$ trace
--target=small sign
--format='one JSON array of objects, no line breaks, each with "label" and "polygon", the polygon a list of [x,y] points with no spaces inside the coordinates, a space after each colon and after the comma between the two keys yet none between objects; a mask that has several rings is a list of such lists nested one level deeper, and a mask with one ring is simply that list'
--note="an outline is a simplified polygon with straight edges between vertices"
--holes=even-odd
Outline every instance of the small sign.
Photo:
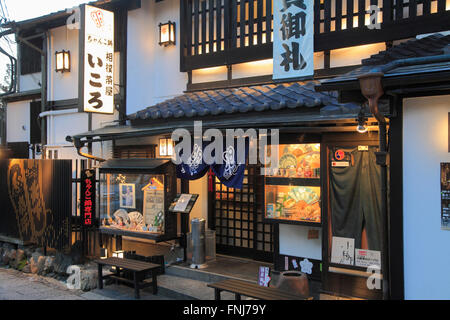
[{"label": "small sign", "polygon": [[81,212],[81,216],[83,220],[83,226],[92,226],[93,219],[95,218],[96,196],[96,174],[95,169],[90,169],[81,171],[81,197],[80,202]]},{"label": "small sign", "polygon": [[358,146],[358,151],[368,151],[369,147],[368,149],[368,146]]},{"label": "small sign", "polygon": [[333,161],[332,163],[332,167],[349,167],[350,165],[351,164],[347,161]]},{"label": "small sign", "polygon": [[298,269],[298,264],[296,260],[297,259],[292,259],[291,261],[294,269]]},{"label": "small sign", "polygon": [[450,163],[441,163],[441,220],[441,230],[450,230]]},{"label": "small sign", "polygon": [[355,244],[355,239],[352,238],[334,237],[332,239],[332,249],[331,262],[334,263],[348,265],[354,265],[355,247],[354,242]]},{"label": "small sign", "polygon": [[271,280],[270,275],[270,268],[268,267],[260,266],[259,269],[258,279],[258,283],[260,286],[269,287],[269,284]]},{"label": "small sign", "polygon": [[341,161],[344,160],[345,156],[345,152],[342,150],[337,150],[335,153],[335,158],[337,161]]},{"label": "small sign", "polygon": [[310,240],[315,239],[319,239],[319,230],[315,229],[310,229],[309,228],[308,233],[307,239]]},{"label": "small sign", "polygon": [[177,211],[185,211],[192,197],[192,195],[188,194],[182,194],[179,198],[175,206],[174,210]]},{"label": "small sign", "polygon": [[175,198],[171,204],[169,208],[169,212],[189,214],[193,208],[199,196],[198,194],[178,194]]},{"label": "small sign", "polygon": [[368,267],[374,265],[379,266],[381,269],[381,252],[379,251],[367,250],[359,249],[355,249],[355,266],[364,267]]}]

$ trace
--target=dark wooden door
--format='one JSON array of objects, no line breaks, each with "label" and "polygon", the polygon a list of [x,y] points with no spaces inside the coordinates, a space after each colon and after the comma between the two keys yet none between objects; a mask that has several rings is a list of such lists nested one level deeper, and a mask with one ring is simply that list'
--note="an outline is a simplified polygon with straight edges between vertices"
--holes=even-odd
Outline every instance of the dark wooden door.
[{"label": "dark wooden door", "polygon": [[228,188],[215,179],[214,188],[211,201],[212,219],[212,228],[215,228],[216,234],[217,253],[232,255],[262,261],[273,262],[273,226],[270,224],[263,223],[263,203],[262,190],[263,178],[260,174],[260,168],[256,166],[248,166],[245,173],[244,184],[242,190],[236,189]]}]

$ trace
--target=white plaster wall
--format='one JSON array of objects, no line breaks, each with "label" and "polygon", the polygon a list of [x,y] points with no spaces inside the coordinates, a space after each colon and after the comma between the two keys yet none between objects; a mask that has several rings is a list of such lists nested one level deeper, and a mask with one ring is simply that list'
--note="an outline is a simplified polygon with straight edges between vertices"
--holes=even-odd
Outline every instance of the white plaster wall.
[{"label": "white plaster wall", "polygon": [[[49,50],[48,61],[49,65],[48,72],[48,100],[50,101],[70,99],[78,98],[78,71],[79,65],[78,60],[79,48],[79,31],[75,29],[71,30],[64,26],[63,26],[49,30]],[[71,71],[63,73],[55,71],[56,67],[55,56],[55,51],[61,51],[63,50],[70,51],[70,55]]]},{"label": "white plaster wall", "polygon": [[[131,114],[147,107],[181,94],[186,87],[188,74],[180,72],[180,52],[179,43],[180,37],[179,0],[167,0],[157,3],[153,0],[143,0],[141,9],[130,11],[128,15],[128,26],[127,87],[127,113]],[[176,32],[177,46],[159,47],[159,23],[164,23],[170,20],[176,22]]]},{"label": "white plaster wall", "polygon": [[[280,224],[280,235],[279,239],[280,243],[280,254],[313,259],[322,260],[322,235],[321,228],[308,227],[296,225]],[[319,239],[308,239],[308,231],[311,230],[319,230]]]},{"label": "white plaster wall", "polygon": [[404,99],[404,117],[403,124],[404,144],[403,148],[404,228],[404,253],[405,299],[450,299],[450,275],[447,271],[450,267],[450,231],[441,230],[440,219],[441,214],[440,193],[440,162],[450,162],[450,153],[448,153],[448,114],[450,110],[450,96],[440,96],[409,99]]},{"label": "white plaster wall", "polygon": [[30,142],[30,106],[31,100],[15,102],[8,103],[7,110],[7,142]]},{"label": "white plaster wall", "polygon": [[23,92],[41,89],[40,83],[41,83],[42,78],[41,73],[33,73],[35,74],[21,75],[19,78],[19,90],[17,91]]}]

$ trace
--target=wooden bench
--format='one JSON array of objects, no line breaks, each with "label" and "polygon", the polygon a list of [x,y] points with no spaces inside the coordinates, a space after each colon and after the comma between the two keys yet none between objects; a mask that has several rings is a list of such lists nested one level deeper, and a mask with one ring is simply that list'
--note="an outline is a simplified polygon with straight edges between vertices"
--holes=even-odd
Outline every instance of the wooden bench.
[{"label": "wooden bench", "polygon": [[246,281],[232,279],[228,279],[216,283],[208,284],[207,286],[215,289],[215,300],[221,300],[221,291],[227,291],[235,294],[235,300],[241,300],[241,295],[257,299],[264,300],[311,300],[312,298],[305,297],[293,294],[280,290],[276,288],[268,287],[264,287],[257,284]]},{"label": "wooden bench", "polygon": [[[111,257],[111,258],[94,260],[94,262],[98,264],[98,285],[99,289],[103,289],[103,280],[109,278],[134,285],[136,299],[140,299],[140,294],[139,290],[151,286],[153,287],[153,294],[157,295],[157,270],[159,270],[161,266],[159,265],[135,260]],[[103,275],[103,266],[112,266],[116,268],[116,273],[104,276]],[[122,271],[130,271],[133,275],[133,280],[130,280],[120,275]],[[144,279],[151,273],[152,280],[151,281]]]}]

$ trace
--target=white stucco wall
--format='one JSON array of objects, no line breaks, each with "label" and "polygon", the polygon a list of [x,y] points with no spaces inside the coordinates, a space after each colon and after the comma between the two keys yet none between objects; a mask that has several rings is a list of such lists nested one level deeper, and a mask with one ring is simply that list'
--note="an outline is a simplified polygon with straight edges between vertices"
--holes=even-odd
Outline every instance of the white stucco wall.
[{"label": "white stucco wall", "polygon": [[[280,224],[280,254],[313,259],[322,260],[322,235],[321,228],[316,228],[296,225]],[[308,239],[308,232],[310,229],[315,230],[319,230],[319,239]]]},{"label": "white stucco wall", "polygon": [[403,124],[404,144],[403,148],[404,226],[404,260],[405,282],[405,299],[450,299],[450,275],[447,271],[450,267],[450,231],[441,230],[440,218],[441,214],[440,193],[440,162],[450,162],[450,154],[448,150],[448,114],[450,110],[450,96],[441,96],[409,99],[404,99],[404,117]]},{"label": "white stucco wall", "polygon": [[30,142],[30,106],[31,100],[15,102],[8,103],[7,110],[7,142]]},{"label": "white stucco wall", "polygon": [[[180,72],[180,54],[179,41],[180,37],[179,0],[168,0],[157,3],[153,0],[142,0],[142,8],[128,12],[128,54],[127,59],[128,63],[127,80],[127,113],[131,114],[147,107],[181,94],[186,87],[188,74]],[[159,47],[159,23],[164,23],[170,20],[176,22],[176,32],[177,46]]]},{"label": "white stucco wall", "polygon": [[28,91],[41,89],[40,82],[41,84],[42,77],[41,73],[32,73],[34,74],[22,75],[19,78],[18,92],[24,92]]},{"label": "white stucco wall", "polygon": [[[50,101],[71,99],[78,98],[78,73],[79,64],[78,64],[79,31],[75,29],[69,29],[65,26],[63,26],[49,30],[49,50],[48,61],[49,65],[48,72],[48,100]],[[55,51],[70,51],[70,57],[71,71],[63,73],[55,71],[56,67],[55,58]]]}]

